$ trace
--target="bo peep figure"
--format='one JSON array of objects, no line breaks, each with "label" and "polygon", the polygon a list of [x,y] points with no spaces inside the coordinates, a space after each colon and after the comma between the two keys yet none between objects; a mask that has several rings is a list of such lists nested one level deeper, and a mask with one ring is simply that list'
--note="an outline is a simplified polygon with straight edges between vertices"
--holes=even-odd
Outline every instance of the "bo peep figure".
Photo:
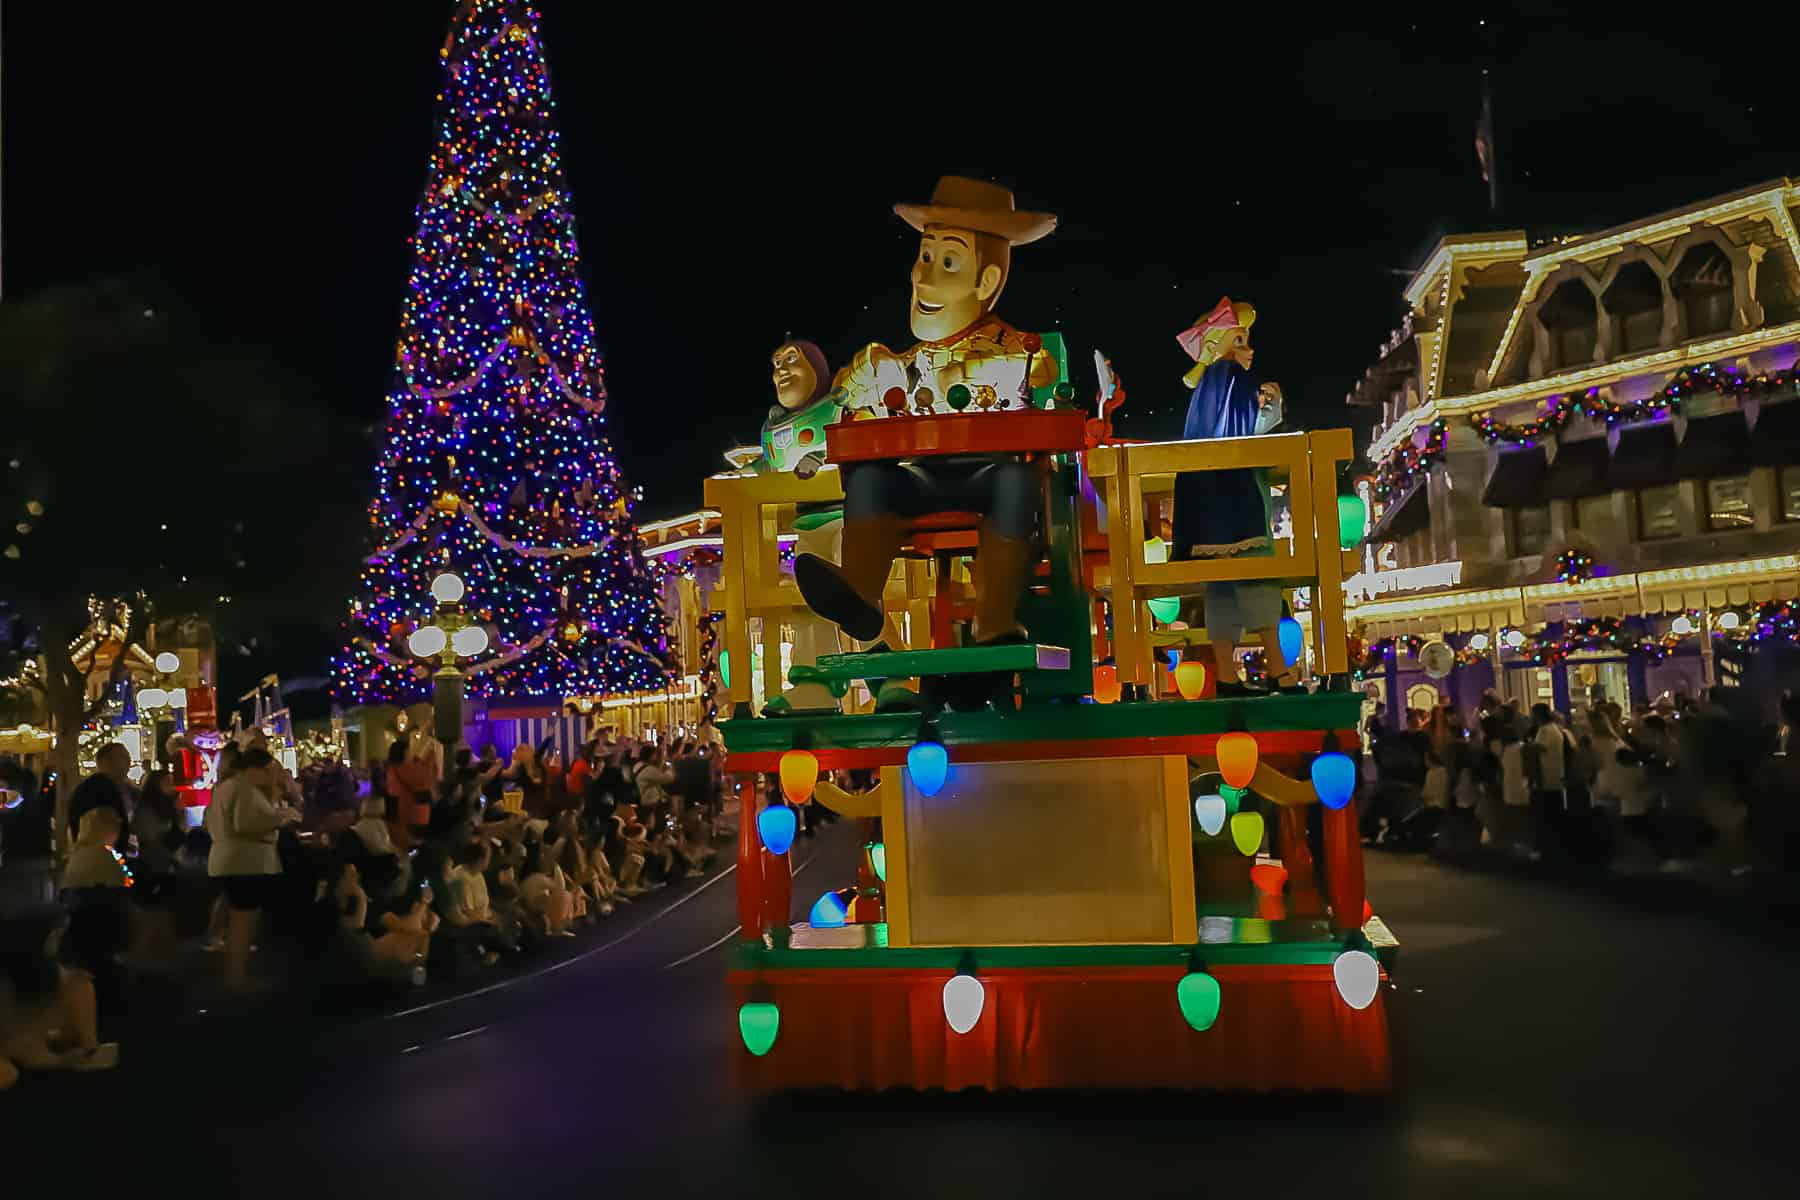
[{"label": "bo peep figure", "polygon": [[[1264,435],[1280,425],[1284,416],[1279,385],[1259,382],[1251,371],[1254,355],[1248,336],[1257,314],[1251,305],[1226,299],[1177,339],[1197,365],[1182,380],[1192,389],[1183,432],[1185,440]],[[1272,554],[1269,492],[1258,469],[1236,468],[1182,473],[1175,479],[1172,560]],[[1242,680],[1235,652],[1246,631],[1255,631],[1262,641],[1269,664],[1284,663],[1277,627],[1282,615],[1282,592],[1273,580],[1213,581],[1204,587],[1205,624],[1216,661],[1216,692],[1220,697],[1265,695]],[[1283,690],[1301,686],[1295,668],[1290,665],[1277,681]]]}]

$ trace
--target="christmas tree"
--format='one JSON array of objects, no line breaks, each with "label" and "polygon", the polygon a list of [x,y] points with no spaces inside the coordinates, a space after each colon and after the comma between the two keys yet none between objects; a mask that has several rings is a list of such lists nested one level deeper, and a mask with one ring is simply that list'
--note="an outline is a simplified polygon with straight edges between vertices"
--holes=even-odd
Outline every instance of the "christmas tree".
[{"label": "christmas tree", "polygon": [[452,571],[466,584],[464,610],[489,633],[489,649],[469,663],[468,691],[483,696],[591,695],[664,686],[668,673],[664,619],[638,549],[632,493],[614,461],[605,433],[606,393],[601,361],[579,274],[580,261],[536,10],[519,0],[462,0],[442,52],[444,75],[429,177],[419,208],[383,450],[370,509],[371,547],[346,625],[350,645],[333,663],[333,695],[343,703],[407,702],[427,694],[429,672],[406,648],[407,635],[431,618],[430,581]]}]

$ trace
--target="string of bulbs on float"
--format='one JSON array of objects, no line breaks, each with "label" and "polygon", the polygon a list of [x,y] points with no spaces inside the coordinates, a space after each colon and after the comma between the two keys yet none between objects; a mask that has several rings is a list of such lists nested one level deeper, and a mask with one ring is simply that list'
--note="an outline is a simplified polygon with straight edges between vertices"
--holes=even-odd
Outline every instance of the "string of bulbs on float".
[{"label": "string of bulbs on float", "polygon": [[[526,655],[470,680],[471,695],[604,693],[652,690],[666,682],[664,665],[630,649],[626,642],[667,654],[663,617],[639,560],[630,526],[631,500],[604,435],[604,376],[579,275],[580,262],[553,116],[555,106],[532,12],[520,24],[506,6],[483,3],[460,12],[445,50],[445,74],[428,186],[419,206],[387,424],[387,450],[378,465],[369,528],[378,545],[396,542],[426,513],[426,530],[380,563],[365,565],[348,629],[380,646],[418,622],[417,604],[428,579],[452,566],[468,584],[471,610],[500,650],[526,646],[553,622],[564,621],[575,636],[545,639]],[[352,643],[333,663],[334,695],[353,702],[421,698],[426,684],[410,669]],[[491,546],[467,526],[475,518],[511,542],[536,547],[603,546],[581,563],[525,560]]]}]

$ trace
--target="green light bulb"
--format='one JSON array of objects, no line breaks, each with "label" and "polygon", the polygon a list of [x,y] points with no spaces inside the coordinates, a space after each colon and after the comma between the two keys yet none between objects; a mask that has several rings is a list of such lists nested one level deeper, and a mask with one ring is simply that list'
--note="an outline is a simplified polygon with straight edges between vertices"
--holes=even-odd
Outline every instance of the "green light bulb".
[{"label": "green light bulb", "polygon": [[1177,1001],[1183,1017],[1192,1029],[1203,1032],[1211,1028],[1217,1018],[1221,1003],[1221,990],[1217,979],[1203,972],[1191,971],[1177,983]]},{"label": "green light bulb", "polygon": [[754,1056],[761,1057],[767,1054],[777,1037],[780,1021],[779,1008],[773,1002],[751,1002],[740,1006],[739,1019],[740,1033],[745,1046]]},{"label": "green light bulb", "polygon": [[877,842],[870,845],[869,850],[872,867],[878,879],[885,883],[886,877],[886,867],[885,844]]}]

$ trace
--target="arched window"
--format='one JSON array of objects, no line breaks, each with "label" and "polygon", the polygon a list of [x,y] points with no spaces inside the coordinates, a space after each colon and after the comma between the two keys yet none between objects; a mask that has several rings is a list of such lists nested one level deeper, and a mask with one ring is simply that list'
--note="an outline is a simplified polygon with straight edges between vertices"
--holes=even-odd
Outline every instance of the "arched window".
[{"label": "arched window", "polygon": [[1671,279],[1671,288],[1681,308],[1686,339],[1726,332],[1731,328],[1734,304],[1732,266],[1724,251],[1714,243],[1708,242],[1693,247],[1683,256]]},{"label": "arched window", "polygon": [[1549,336],[1549,366],[1559,369],[1590,364],[1594,359],[1597,334],[1597,308],[1592,291],[1580,280],[1570,279],[1558,286],[1540,308],[1539,317]]},{"label": "arched window", "polygon": [[1614,320],[1613,354],[1617,356],[1651,350],[1659,345],[1663,320],[1663,292],[1661,282],[1648,265],[1635,260],[1621,268],[1602,297],[1602,303],[1610,319]]}]

